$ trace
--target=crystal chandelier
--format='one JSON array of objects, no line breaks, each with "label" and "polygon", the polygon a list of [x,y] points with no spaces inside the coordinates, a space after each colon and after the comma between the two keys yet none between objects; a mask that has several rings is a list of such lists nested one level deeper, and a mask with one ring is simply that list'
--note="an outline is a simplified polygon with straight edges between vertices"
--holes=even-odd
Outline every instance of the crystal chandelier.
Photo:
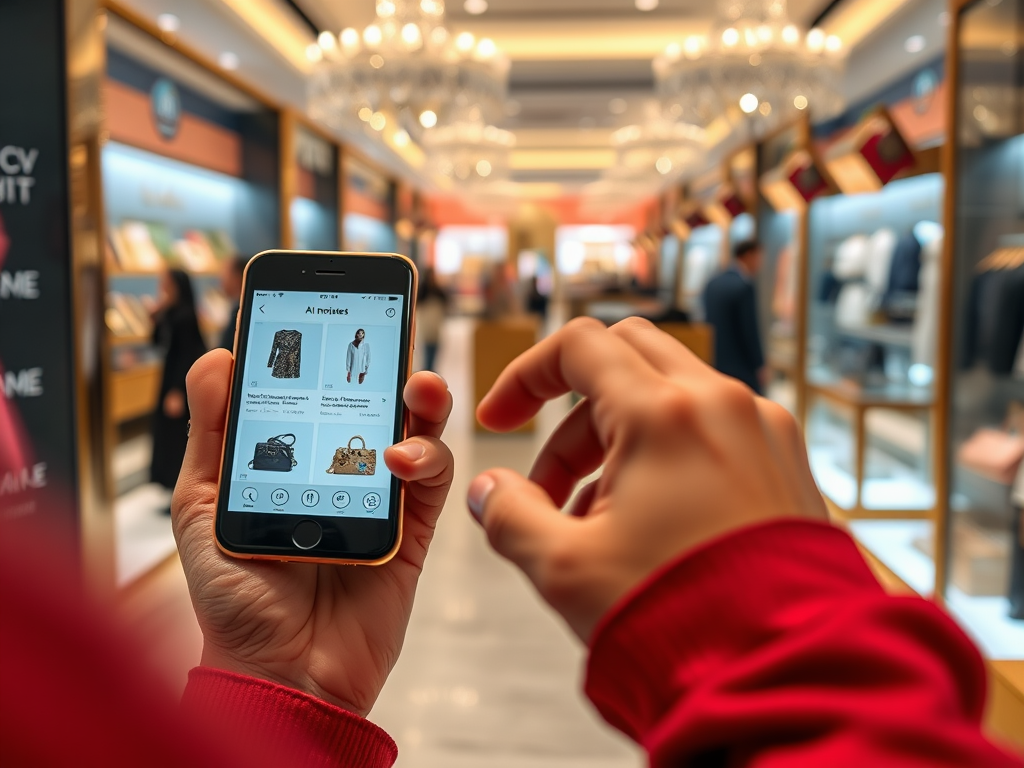
[{"label": "crystal chandelier", "polygon": [[642,125],[631,125],[615,131],[611,138],[616,151],[617,164],[626,176],[651,175],[656,173],[661,176],[677,176],[688,167],[699,161],[705,150],[705,131],[696,125],[668,121],[660,116],[656,107],[648,112],[647,118]]},{"label": "crystal chandelier", "polygon": [[785,0],[717,0],[718,18],[708,35],[690,35],[681,42],[669,45],[653,64],[658,94],[666,114],[671,118],[706,127],[722,115],[738,124],[745,121],[757,136],[810,108],[817,119],[832,117],[843,108],[840,92],[843,63],[843,47],[840,39],[817,28],[805,31],[788,19]]},{"label": "crystal chandelier", "polygon": [[435,173],[461,183],[476,184],[501,180],[507,176],[511,151],[516,139],[511,132],[478,122],[459,122],[452,125],[436,128],[423,134],[423,144],[428,153],[428,167]]},{"label": "crystal chandelier", "polygon": [[453,37],[444,25],[444,0],[376,0],[376,20],[361,32],[348,27],[337,36],[324,31],[306,53],[315,64],[309,87],[309,106],[312,116],[336,128],[352,127],[362,121],[379,133],[390,123],[416,137],[423,131],[460,122],[489,123],[501,118],[507,90],[508,61],[489,38],[477,39],[467,31]]}]

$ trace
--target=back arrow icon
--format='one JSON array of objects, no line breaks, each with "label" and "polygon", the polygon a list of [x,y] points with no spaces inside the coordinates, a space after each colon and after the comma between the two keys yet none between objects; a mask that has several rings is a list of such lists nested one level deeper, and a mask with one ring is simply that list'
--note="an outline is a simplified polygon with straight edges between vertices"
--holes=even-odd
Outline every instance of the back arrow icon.
[{"label": "back arrow icon", "polygon": [[266,305],[261,305],[260,308],[261,313],[265,313],[264,310],[264,306]]}]

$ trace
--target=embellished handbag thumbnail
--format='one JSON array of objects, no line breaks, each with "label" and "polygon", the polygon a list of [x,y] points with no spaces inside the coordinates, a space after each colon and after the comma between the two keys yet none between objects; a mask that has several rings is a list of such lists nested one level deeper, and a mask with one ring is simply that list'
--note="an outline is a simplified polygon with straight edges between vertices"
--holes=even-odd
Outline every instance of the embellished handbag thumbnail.
[{"label": "embellished handbag thumbnail", "polygon": [[248,467],[254,470],[285,472],[289,472],[297,465],[293,448],[296,440],[295,435],[288,433],[269,438],[266,442],[258,442],[255,447],[253,460],[249,462]]},{"label": "embellished handbag thumbnail", "polygon": [[[377,457],[375,449],[367,449],[364,438],[357,435],[350,439],[347,447],[339,447],[335,452],[331,466],[326,470],[328,474],[371,475],[375,473]],[[356,439],[361,442],[362,448],[352,448],[353,443]]]}]

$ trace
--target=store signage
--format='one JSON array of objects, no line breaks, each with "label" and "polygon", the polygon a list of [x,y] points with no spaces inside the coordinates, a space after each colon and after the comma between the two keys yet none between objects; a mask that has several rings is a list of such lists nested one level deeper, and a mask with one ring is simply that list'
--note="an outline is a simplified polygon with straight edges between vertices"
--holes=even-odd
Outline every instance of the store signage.
[{"label": "store signage", "polygon": [[0,123],[0,521],[35,518],[58,524],[67,532],[77,531],[78,511],[74,396],[73,325],[70,274],[67,123],[63,27],[63,0],[0,1],[0,29],[19,29],[0,46],[0,72],[18,72],[18,77],[0,78],[0,100],[4,115]]},{"label": "store signage", "polygon": [[158,131],[164,139],[170,140],[174,139],[179,131],[182,113],[181,99],[177,86],[171,81],[165,78],[160,78],[153,85],[150,93],[152,113]]}]

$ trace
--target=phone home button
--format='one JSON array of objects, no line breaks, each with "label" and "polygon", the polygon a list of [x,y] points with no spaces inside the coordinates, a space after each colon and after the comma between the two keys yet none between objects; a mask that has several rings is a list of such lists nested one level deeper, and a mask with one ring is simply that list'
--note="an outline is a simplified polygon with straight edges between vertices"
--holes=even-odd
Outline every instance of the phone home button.
[{"label": "phone home button", "polygon": [[311,520],[303,520],[297,524],[293,532],[292,540],[296,547],[305,550],[311,549],[321,542],[322,532],[321,526],[315,521]]}]

